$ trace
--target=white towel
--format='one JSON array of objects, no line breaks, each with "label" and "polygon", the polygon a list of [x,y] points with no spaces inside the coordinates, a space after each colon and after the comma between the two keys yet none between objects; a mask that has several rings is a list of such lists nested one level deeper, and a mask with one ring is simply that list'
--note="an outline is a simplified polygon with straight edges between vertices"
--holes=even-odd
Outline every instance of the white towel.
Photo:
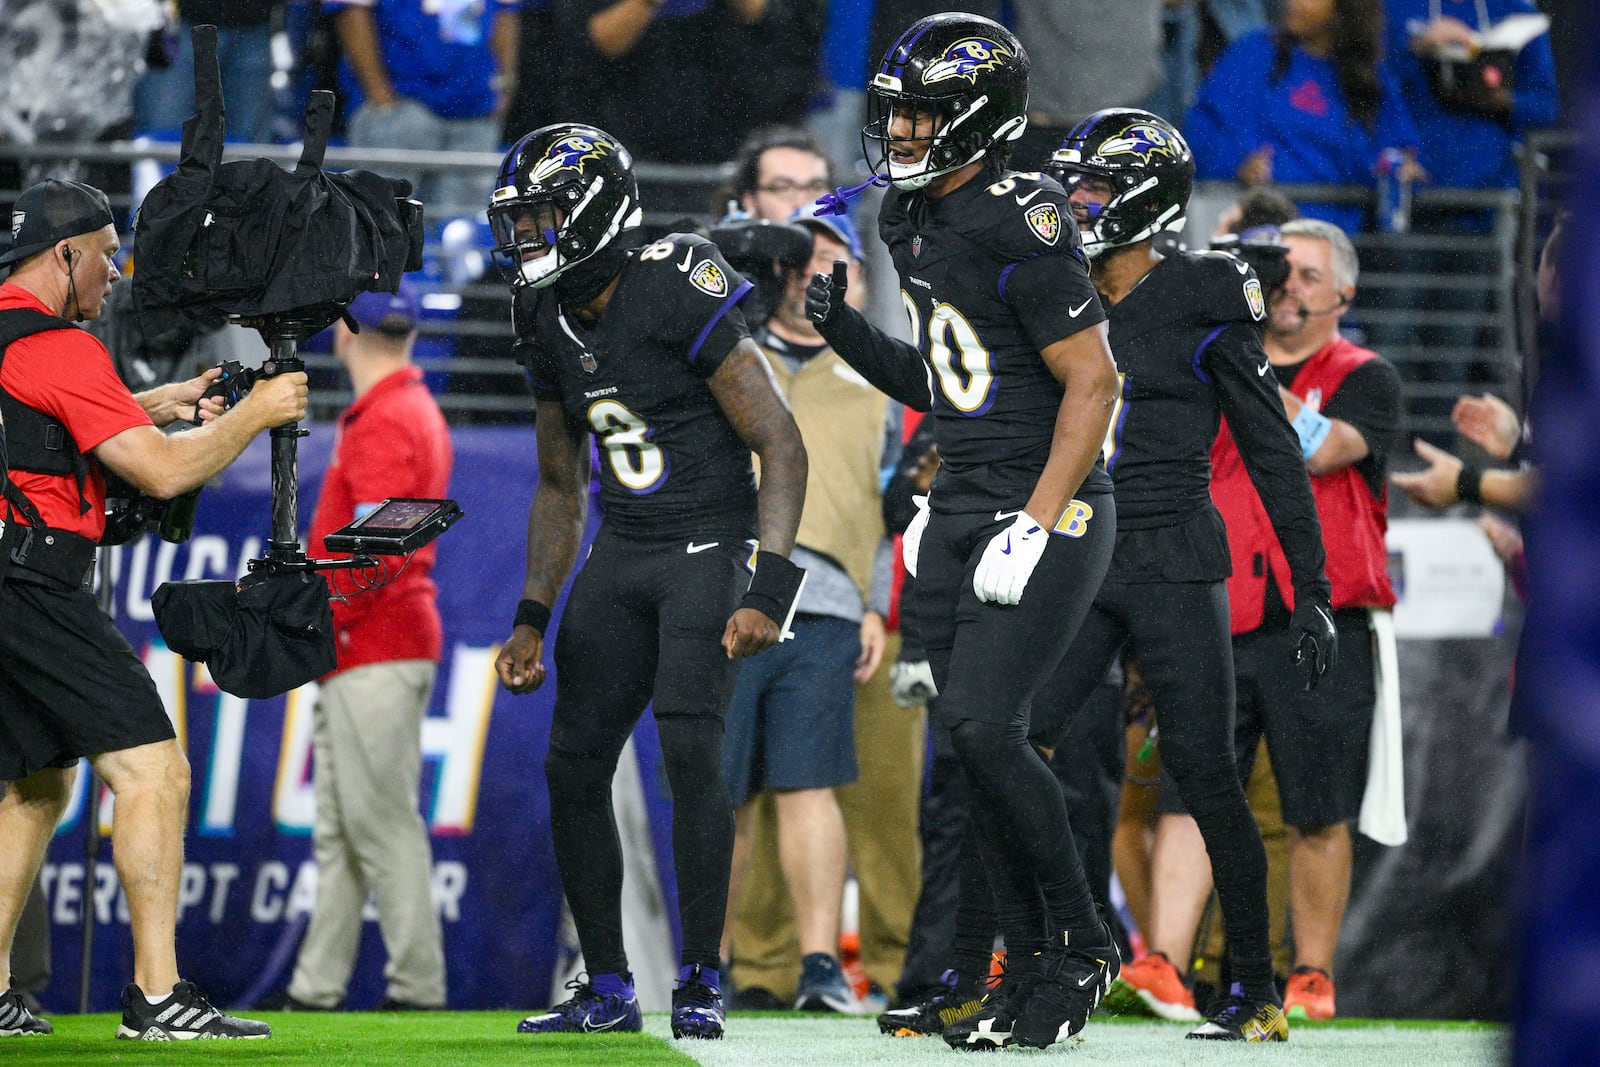
[{"label": "white towel", "polygon": [[1358,822],[1359,831],[1381,844],[1394,847],[1404,844],[1408,838],[1405,812],[1404,773],[1397,646],[1392,613],[1387,610],[1371,609],[1371,626],[1376,648],[1375,665],[1375,684],[1376,700],[1369,739],[1369,770]]}]

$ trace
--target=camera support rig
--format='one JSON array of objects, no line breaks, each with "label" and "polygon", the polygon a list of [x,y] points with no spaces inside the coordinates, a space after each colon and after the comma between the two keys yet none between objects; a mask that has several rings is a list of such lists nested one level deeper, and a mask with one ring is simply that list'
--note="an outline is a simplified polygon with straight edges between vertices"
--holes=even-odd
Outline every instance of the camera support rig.
[{"label": "camera support rig", "polygon": [[[268,555],[248,561],[249,572],[283,573],[377,567],[378,560],[360,553],[347,559],[309,559],[299,542],[298,485],[298,440],[310,433],[298,421],[271,428],[271,531]],[[304,371],[305,365],[299,354],[298,345],[338,320],[344,313],[344,303],[331,302],[289,312],[256,317],[232,317],[229,321],[256,329],[270,348],[268,357],[259,370],[246,374],[250,382],[279,374]],[[219,381],[206,395],[226,395],[231,389]]]}]

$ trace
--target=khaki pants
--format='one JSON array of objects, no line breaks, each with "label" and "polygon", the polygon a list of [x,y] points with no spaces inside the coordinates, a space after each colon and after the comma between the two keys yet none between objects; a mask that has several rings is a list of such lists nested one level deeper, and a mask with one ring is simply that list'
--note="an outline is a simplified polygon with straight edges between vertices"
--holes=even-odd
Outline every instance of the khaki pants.
[{"label": "khaki pants", "polygon": [[[890,633],[881,668],[856,692],[855,740],[860,773],[858,781],[836,790],[847,830],[850,861],[859,886],[860,956],[866,973],[886,990],[893,990],[901,970],[920,883],[921,864],[918,815],[926,740],[925,710],[900,708],[892,699],[888,672],[899,652],[899,635]],[[776,849],[776,808],[770,792],[752,799],[752,856],[733,926],[734,981],[737,988],[765,988],[782,1000],[793,1000],[799,974],[799,951],[792,906],[785,887]]]},{"label": "khaki pants", "polygon": [[292,998],[324,1008],[342,1003],[358,952],[364,906],[369,892],[375,900],[380,930],[388,959],[385,971],[388,998],[425,1007],[443,1006],[446,993],[442,930],[431,896],[432,859],[427,829],[418,810],[421,763],[420,731],[437,668],[430,660],[409,660],[367,665],[341,672],[322,684],[314,713],[315,856],[319,871],[315,910],[288,989]]}]

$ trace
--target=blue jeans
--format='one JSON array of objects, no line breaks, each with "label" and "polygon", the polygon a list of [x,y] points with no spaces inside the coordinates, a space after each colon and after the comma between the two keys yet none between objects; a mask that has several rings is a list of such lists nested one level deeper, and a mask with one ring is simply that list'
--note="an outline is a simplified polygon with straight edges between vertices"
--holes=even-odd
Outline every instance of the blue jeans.
[{"label": "blue jeans", "polygon": [[[217,27],[217,50],[227,114],[227,132],[229,141],[252,143],[272,143],[273,106],[271,80],[273,70],[268,23],[244,26]],[[135,132],[178,141],[182,124],[194,111],[194,55],[190,37],[192,25],[184,20],[178,30],[179,51],[169,69],[148,71],[136,85],[134,95],[134,122]]]},{"label": "blue jeans", "polygon": [[[495,117],[448,119],[440,117],[416,100],[403,98],[388,108],[378,108],[365,102],[348,118],[347,139],[351,147],[419,150],[492,152],[498,147],[500,121]],[[493,180],[491,173],[453,172],[422,170],[408,174],[395,167],[377,167],[379,173],[412,179],[415,196],[424,202],[432,219],[475,213],[486,207]]]}]

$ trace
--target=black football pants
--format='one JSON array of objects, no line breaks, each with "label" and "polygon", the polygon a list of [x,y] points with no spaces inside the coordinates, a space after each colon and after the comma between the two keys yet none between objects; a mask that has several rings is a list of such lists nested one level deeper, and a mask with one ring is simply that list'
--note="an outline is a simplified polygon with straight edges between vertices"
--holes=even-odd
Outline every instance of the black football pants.
[{"label": "black football pants", "polygon": [[622,853],[613,811],[611,785],[618,758],[648,702],[652,703],[673,803],[673,842],[684,964],[717,968],[732,849],[733,817],[722,773],[723,722],[736,674],[719,641],[750,579],[741,560],[750,553],[743,542],[727,538],[718,548],[688,554],[685,544],[636,542],[602,530],[571,591],[559,624],[555,653],[557,695],[546,767],[556,859],[590,974],[626,972],[621,919]]},{"label": "black football pants", "polygon": [[1109,493],[1083,496],[1094,516],[1072,536],[1052,534],[1017,606],[979,602],[973,588],[973,575],[990,537],[1009,526],[1013,513],[953,514],[933,512],[921,542],[914,606],[939,696],[936,711],[971,785],[973,820],[1009,952],[1028,957],[1058,930],[1086,928],[1096,922],[1094,903],[1071,834],[1061,790],[1048,766],[1028,742],[1030,701],[1058,663],[1088,611],[1110,561],[1115,538],[1115,505]]}]

